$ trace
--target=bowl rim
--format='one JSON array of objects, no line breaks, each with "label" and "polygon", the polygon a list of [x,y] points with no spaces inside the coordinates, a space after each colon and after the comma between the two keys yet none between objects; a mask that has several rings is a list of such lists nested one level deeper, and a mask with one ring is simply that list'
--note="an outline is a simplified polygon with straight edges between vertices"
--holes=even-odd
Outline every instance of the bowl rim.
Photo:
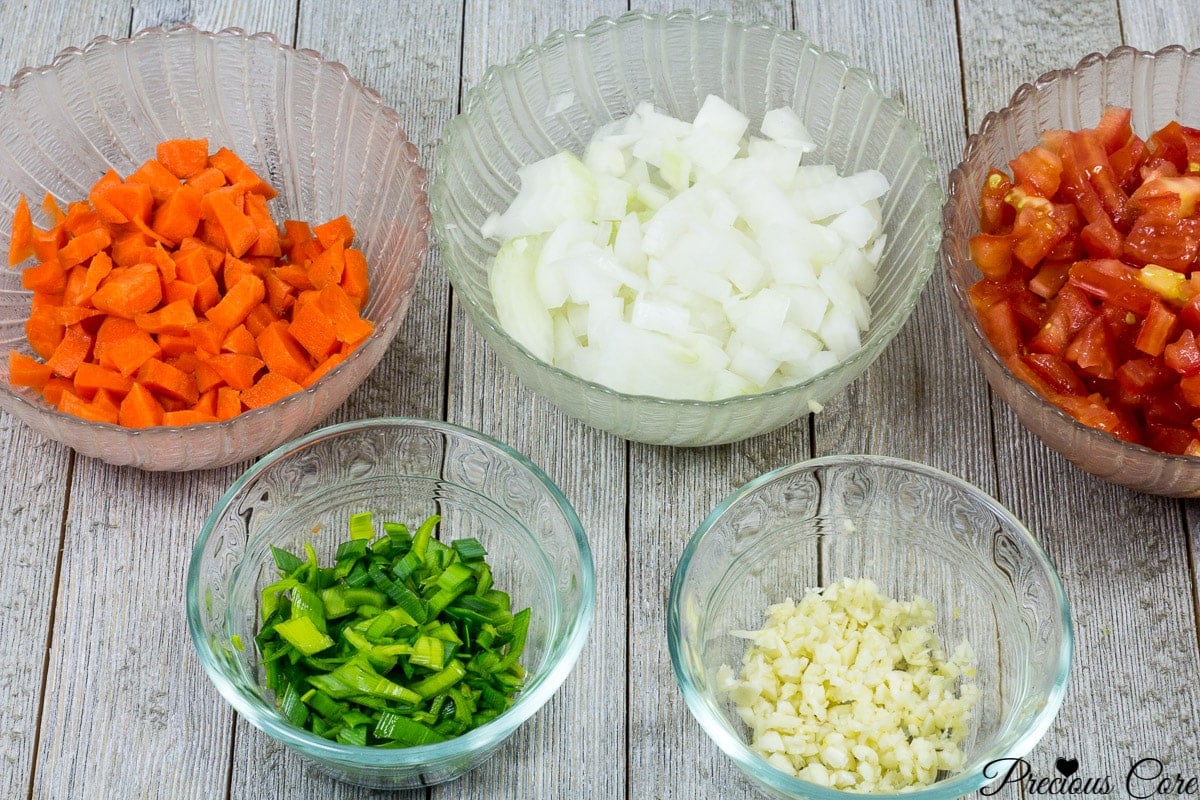
[{"label": "bowl rim", "polygon": [[[24,66],[17,71],[7,84],[0,83],[0,96],[33,90],[23,87],[40,76],[56,73],[92,52],[109,47],[125,48],[137,41],[151,38],[217,41],[222,40],[241,40],[251,46],[269,45],[275,51],[314,61],[319,68],[331,70],[375,107],[396,136],[399,158],[412,177],[414,202],[411,234],[422,240],[411,261],[415,273],[414,284],[419,279],[429,248],[429,231],[432,221],[428,200],[428,174],[398,112],[384,101],[379,93],[356,78],[344,64],[325,57],[316,50],[289,45],[267,30],[250,34],[243,28],[232,26],[213,31],[188,23],[171,23],[146,27],[124,37],[96,36],[83,45],[63,48],[46,64]],[[266,406],[246,410],[231,419],[182,425],[161,425],[144,428],[131,428],[118,424],[86,419],[64,412],[48,404],[32,390],[0,381],[0,391],[8,402],[19,403],[31,417],[49,418],[59,429],[101,430],[128,437],[133,441],[232,428],[234,424],[247,425],[314,396],[332,383],[363,357],[368,345],[384,339],[383,330],[407,304],[402,302],[400,307],[376,322],[372,334],[315,382]],[[388,347],[399,332],[403,316],[386,338]],[[64,438],[46,436],[75,450]],[[187,469],[204,469],[203,465]],[[318,420],[307,423],[310,428]]]},{"label": "bowl rim", "polygon": [[[582,29],[557,29],[539,43],[524,47],[512,61],[488,67],[479,83],[467,90],[460,112],[446,124],[434,158],[429,196],[433,228],[439,243],[451,241],[451,226],[442,213],[440,198],[449,159],[447,149],[460,137],[465,118],[483,104],[484,93],[503,82],[503,77],[567,42],[592,39],[614,29],[658,23],[689,22],[694,26],[724,22],[727,28],[740,31],[760,30],[837,63],[849,75],[863,81],[883,107],[897,112],[897,129],[911,135],[920,153],[911,170],[933,194],[929,206],[919,219],[929,226],[919,250],[927,254],[920,261],[915,282],[907,291],[897,313],[886,320],[873,320],[866,334],[871,337],[871,347],[864,344],[833,366],[802,381],[765,391],[710,400],[680,399],[621,392],[568,371],[535,356],[483,310],[469,292],[456,291],[474,325],[483,329],[486,338],[496,337],[512,347],[518,357],[539,371],[545,371],[587,393],[675,410],[686,409],[702,410],[749,405],[762,400],[809,392],[821,382],[837,374],[861,372],[876,360],[911,316],[936,266],[938,245],[942,237],[940,207],[946,196],[936,163],[930,158],[926,134],[909,115],[906,104],[882,91],[875,73],[852,64],[845,54],[819,47],[802,31],[784,28],[767,20],[748,22],[735,19],[729,12],[719,10],[699,13],[691,9],[678,9],[664,14],[632,9],[617,16],[600,16]],[[449,266],[458,263],[451,247],[441,246],[441,261],[453,284],[458,268]]]},{"label": "bowl rim", "polygon": [[[1168,453],[1143,445],[1123,440],[1107,432],[1084,424],[1042,396],[1010,370],[983,334],[964,287],[949,277],[960,262],[952,252],[952,220],[955,215],[955,204],[960,194],[978,189],[968,184],[966,164],[976,157],[986,138],[1018,112],[1019,108],[1034,101],[1057,82],[1079,77],[1088,71],[1119,59],[1152,60],[1170,55],[1200,60],[1200,48],[1191,50],[1175,43],[1152,52],[1129,46],[1118,46],[1107,53],[1093,52],[1084,56],[1073,66],[1045,72],[1032,81],[1021,84],[1012,94],[1008,104],[985,115],[977,132],[971,134],[965,143],[961,159],[948,175],[946,197],[942,213],[943,233],[939,251],[945,285],[960,323],[987,354],[992,366],[1010,379],[1013,389],[1054,419],[1060,428],[1064,425],[1080,436],[1107,450],[1117,450],[1180,465],[1200,465],[1200,457]],[[991,382],[990,373],[982,363],[978,367]],[[962,263],[974,267],[969,255]],[[1114,481],[1115,476],[1099,476]]]},{"label": "bowl rim", "polygon": [[[919,475],[950,486],[969,495],[1012,525],[1013,534],[1029,548],[1043,574],[1048,578],[1058,609],[1063,638],[1056,660],[1057,668],[1051,688],[1028,727],[997,758],[1020,758],[1029,752],[1049,729],[1065,697],[1074,653],[1074,632],[1069,601],[1059,575],[1044,548],[1016,516],[986,492],[968,482],[938,468],[900,458],[867,454],[839,454],[804,460],[763,473],[738,488],[714,507],[693,533],[682,554],[672,578],[668,600],[667,634],[670,656],[677,683],[694,718],[705,733],[749,776],[790,797],[806,797],[812,800],[842,800],[859,795],[815,784],[781,773],[751,749],[708,706],[681,651],[683,583],[695,553],[712,528],[729,509],[764,486],[786,476],[831,467],[863,465]],[[919,800],[951,800],[978,790],[998,776],[986,776],[986,763],[981,771],[960,773],[924,787],[897,793],[873,793],[866,796],[891,800],[910,797]]]},{"label": "bowl rim", "polygon": [[[569,501],[544,471],[516,449],[482,432],[449,422],[411,417],[376,417],[349,421],[322,427],[273,449],[240,475],[222,495],[206,519],[190,556],[185,588],[187,622],[194,650],[208,678],[238,714],[274,739],[301,752],[304,756],[372,768],[398,769],[419,767],[474,752],[484,752],[500,744],[550,699],[572,671],[582,651],[595,614],[595,579],[593,558],[586,531]],[[571,528],[580,559],[580,609],[563,623],[567,632],[559,646],[547,654],[553,657],[538,683],[519,692],[512,706],[494,719],[466,733],[443,742],[404,748],[379,748],[348,745],[330,741],[285,722],[266,701],[250,698],[222,675],[214,649],[204,634],[199,590],[204,549],[223,510],[228,508],[246,485],[268,469],[315,442],[371,428],[418,428],[470,440],[495,450],[543,485]]]}]

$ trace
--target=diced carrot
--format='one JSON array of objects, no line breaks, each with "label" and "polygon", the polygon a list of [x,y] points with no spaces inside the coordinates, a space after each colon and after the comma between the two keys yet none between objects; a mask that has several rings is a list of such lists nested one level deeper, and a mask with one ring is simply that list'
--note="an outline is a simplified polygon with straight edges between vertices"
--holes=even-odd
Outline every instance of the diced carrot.
[{"label": "diced carrot", "polygon": [[55,376],[48,380],[42,390],[42,394],[45,400],[52,406],[57,406],[63,392],[73,390],[73,384],[71,380],[64,378]]},{"label": "diced carrot", "polygon": [[268,405],[303,389],[301,385],[284,376],[274,372],[268,371],[251,388],[241,392],[241,401],[246,407],[251,409]]},{"label": "diced carrot", "polygon": [[344,254],[344,268],[341,281],[341,286],[360,311],[369,298],[368,268],[364,254],[356,248],[346,247]]},{"label": "diced carrot", "polygon": [[163,291],[163,302],[170,303],[180,300],[185,300],[195,308],[195,303],[197,292],[197,285],[179,279],[164,284]]},{"label": "diced carrot", "polygon": [[214,355],[221,351],[222,344],[229,330],[218,323],[211,320],[200,320],[190,328],[189,333],[196,347],[210,355]]},{"label": "diced carrot", "polygon": [[197,412],[201,412],[210,417],[217,418],[217,400],[218,388],[215,386],[207,390],[201,392],[197,401],[192,410]]},{"label": "diced carrot", "polygon": [[316,301],[317,305],[326,315],[334,326],[338,340],[345,343],[354,345],[368,338],[373,330],[373,324],[359,316],[358,309],[339,284],[329,284],[321,289]]},{"label": "diced carrot", "polygon": [[134,230],[119,234],[113,241],[111,247],[111,260],[115,266],[131,266],[139,262],[146,247],[150,246],[153,240],[140,231]]},{"label": "diced carrot", "polygon": [[255,337],[249,331],[243,323],[230,330],[221,344],[221,351],[258,357],[260,355]]},{"label": "diced carrot", "polygon": [[53,371],[50,366],[16,350],[10,350],[8,367],[9,371],[9,382],[15,386],[26,386],[41,391],[53,375]]},{"label": "diced carrot", "polygon": [[351,247],[354,229],[344,214],[313,228],[301,221],[285,220],[282,230],[272,220],[267,202],[276,192],[231,151],[221,148],[209,158],[205,140],[170,140],[125,181],[111,169],[91,187],[88,200],[70,203],[64,211],[49,193],[42,202],[52,226],[44,231],[33,225],[26,198],[18,198],[8,256],[15,264],[34,256],[38,263],[22,271],[22,284],[33,293],[24,331],[32,349],[44,362],[14,350],[9,355],[9,382],[38,390],[48,403],[84,418],[138,427],[231,419],[246,409],[267,405],[314,382],[338,365],[374,328],[357,313],[367,297],[367,266],[361,252]]},{"label": "diced carrot", "polygon": [[158,269],[152,264],[142,263],[130,267],[116,268],[102,282],[92,297],[92,302],[95,307],[115,316],[132,318],[137,314],[150,311],[158,305],[162,298],[162,285]]},{"label": "diced carrot", "polygon": [[224,236],[228,251],[239,257],[246,253],[258,238],[258,232],[256,226],[235,201],[234,187],[212,190],[204,195],[201,204],[201,213],[205,221],[207,231],[215,224],[219,227]]},{"label": "diced carrot", "polygon": [[338,352],[332,354],[322,361],[305,379],[301,384],[306,387],[311,386],[336,366],[344,361],[347,356],[345,353]]},{"label": "diced carrot", "polygon": [[330,283],[339,284],[344,270],[344,244],[340,237],[309,262],[307,270],[314,287],[319,289]]},{"label": "diced carrot", "polygon": [[94,403],[87,402],[68,389],[63,389],[57,403],[58,410],[86,420],[116,424],[119,418],[117,407],[111,408]]},{"label": "diced carrot", "polygon": [[208,166],[208,139],[173,139],[159,143],[156,148],[157,160],[170,172],[178,178],[185,179],[193,177]]},{"label": "diced carrot", "polygon": [[245,198],[245,213],[252,220],[258,231],[258,237],[246,254],[253,256],[267,257],[274,259],[282,255],[279,231],[270,215],[267,198],[257,193],[248,193]]},{"label": "diced carrot", "polygon": [[106,251],[101,251],[91,258],[86,271],[84,285],[81,291],[81,302],[91,305],[91,299],[101,283],[111,272],[114,266],[113,260]]},{"label": "diced carrot", "polygon": [[163,408],[151,391],[135,380],[132,386],[121,402],[118,414],[118,423],[124,426],[137,428],[157,426],[163,424]]},{"label": "diced carrot", "polygon": [[164,412],[162,424],[166,426],[181,426],[206,423],[211,423],[220,421],[216,416],[200,410],[187,408],[178,410]]},{"label": "diced carrot", "polygon": [[160,307],[154,311],[134,315],[134,322],[143,330],[153,333],[183,334],[198,322],[190,301],[181,299]]},{"label": "diced carrot", "polygon": [[112,237],[106,228],[96,228],[75,236],[58,250],[59,263],[65,268],[90,259],[111,244]]},{"label": "diced carrot", "polygon": [[242,405],[240,391],[227,386],[217,388],[217,406],[216,413],[218,418],[222,420],[232,419],[241,413],[242,409]]},{"label": "diced carrot", "polygon": [[50,260],[35,266],[25,268],[21,272],[22,287],[31,291],[54,293],[61,293],[65,290],[67,277],[65,269],[58,260]]},{"label": "diced carrot", "polygon": [[245,275],[254,275],[262,279],[262,271],[250,263],[234,256],[230,253],[226,253],[221,275],[223,283],[226,288],[234,287]]},{"label": "diced carrot", "polygon": [[190,333],[182,334],[160,333],[155,338],[164,358],[174,358],[185,352],[196,351],[196,345]]},{"label": "diced carrot", "polygon": [[27,340],[36,354],[44,359],[50,358],[62,340],[65,334],[65,325],[57,321],[57,315],[52,308],[43,307],[31,309],[30,315],[23,326]]},{"label": "diced carrot", "polygon": [[269,199],[274,198],[278,193],[238,156],[223,146],[209,158],[211,165],[219,169],[226,177],[230,184],[242,186],[248,191],[260,194]]},{"label": "diced carrot", "polygon": [[[103,219],[110,223],[121,223],[126,222],[144,225],[149,221],[154,204],[151,188],[146,183],[125,183],[119,181],[115,184],[93,190],[92,201]],[[103,209],[108,209],[107,215]]]},{"label": "diced carrot", "polygon": [[299,291],[304,291],[316,288],[307,270],[301,266],[293,264],[289,264],[278,267],[272,272],[281,280]]},{"label": "diced carrot", "polygon": [[205,312],[208,319],[229,330],[241,323],[253,309],[261,304],[265,296],[265,287],[263,281],[253,274],[246,274],[232,287],[228,289],[224,297],[214,306]]},{"label": "diced carrot", "polygon": [[89,400],[99,389],[106,389],[123,397],[131,388],[134,381],[129,377],[122,375],[117,371],[90,362],[80,363],[74,374],[74,385],[76,393],[81,397]]},{"label": "diced carrot", "polygon": [[260,305],[253,309],[247,316],[245,320],[245,324],[250,333],[257,338],[267,327],[280,319],[280,317],[276,316],[268,305]]},{"label": "diced carrot", "polygon": [[209,167],[204,169],[192,177],[188,179],[187,184],[204,193],[226,186],[226,177],[220,170],[215,167]]},{"label": "diced carrot", "polygon": [[264,361],[253,356],[234,353],[221,353],[208,359],[206,363],[220,375],[225,384],[235,389],[242,390],[248,389],[254,385],[257,376],[264,365]]},{"label": "diced carrot", "polygon": [[143,183],[149,186],[153,197],[157,201],[162,201],[171,195],[181,186],[180,181],[158,161],[153,158],[145,162],[135,171],[126,178],[126,182]]},{"label": "diced carrot", "polygon": [[200,205],[203,193],[192,185],[183,185],[161,202],[155,212],[151,227],[159,235],[173,243],[178,243],[194,235],[200,222]]},{"label": "diced carrot", "polygon": [[263,277],[267,295],[267,303],[273,313],[282,319],[295,302],[294,287],[282,280],[277,273],[275,268],[265,270]]},{"label": "diced carrot", "polygon": [[312,370],[307,353],[304,349],[289,332],[289,322],[279,321],[270,325],[256,337],[260,353],[269,370],[298,383],[302,382]]},{"label": "diced carrot", "polygon": [[339,342],[334,325],[328,316],[319,308],[317,303],[311,302],[297,307],[288,330],[292,335],[318,363],[337,349]]},{"label": "diced carrot", "polygon": [[189,405],[194,404],[198,397],[198,390],[194,376],[156,358],[150,358],[138,369],[137,380],[157,394],[183,401]]},{"label": "diced carrot", "polygon": [[90,208],[81,204],[74,203],[69,206],[67,219],[64,224],[73,232],[79,218],[86,211],[94,212],[104,222],[112,224],[119,224],[128,222],[129,218],[118,208],[109,201],[106,196],[108,190],[122,184],[122,179],[115,169],[110,168],[91,188],[88,199],[90,204]]},{"label": "diced carrot", "polygon": [[135,374],[146,361],[162,354],[161,348],[151,335],[140,328],[130,319],[110,315],[101,324],[96,334],[94,349],[94,355],[99,365],[113,368],[126,377]]},{"label": "diced carrot", "polygon": [[25,196],[21,195],[18,200],[13,219],[8,258],[8,266],[14,266],[33,256],[34,250],[32,217]]},{"label": "diced carrot", "polygon": [[73,376],[80,365],[87,359],[93,344],[93,337],[85,332],[78,325],[66,326],[64,337],[47,360],[47,364],[56,375],[69,378]]}]

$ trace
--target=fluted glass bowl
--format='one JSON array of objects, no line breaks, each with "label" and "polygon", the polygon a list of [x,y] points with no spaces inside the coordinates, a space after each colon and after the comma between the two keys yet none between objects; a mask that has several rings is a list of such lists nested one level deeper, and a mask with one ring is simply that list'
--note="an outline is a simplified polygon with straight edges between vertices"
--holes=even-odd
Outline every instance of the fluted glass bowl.
[{"label": "fluted glass bowl", "polygon": [[[454,779],[485,760],[555,693],[577,660],[593,617],[594,575],[588,540],[572,507],[546,475],[519,453],[479,433],[444,423],[397,417],[350,422],[317,430],[268,454],[234,483],[205,522],[191,558],[187,581],[187,615],[192,638],[204,670],[223,696],[245,720],[340,780],[383,789],[430,785]],[[270,692],[263,688],[254,638],[259,622],[258,598],[262,588],[277,579],[271,545],[298,552],[311,543],[323,564],[332,563],[337,545],[346,539],[349,515],[370,510],[377,521],[399,521],[413,528],[435,512],[443,517],[439,530],[450,540],[473,535],[486,548],[497,588],[510,593],[514,610],[532,609],[528,640],[521,660],[529,675],[514,704],[493,721],[446,742],[399,749],[360,747],[331,742],[291,725],[276,709]],[[236,634],[246,646],[239,651],[231,642]]]},{"label": "fluted glass bowl", "polygon": [[922,596],[937,609],[935,632],[948,651],[966,640],[975,652],[980,697],[972,713],[969,735],[962,744],[965,766],[961,773],[943,776],[930,786],[893,796],[923,800],[947,800],[973,792],[998,775],[983,769],[991,760],[1024,756],[1048,729],[1064,697],[1072,654],[1072,630],[1066,597],[1055,570],[1027,529],[994,499],[957,478],[923,465],[885,457],[846,455],[812,460],[769,472],[743,486],[715,508],[693,535],[675,571],[668,603],[668,642],[675,673],[688,705],[705,732],[766,792],[776,797],[839,800],[857,796],[809,783],[775,769],[746,745],[748,733],[727,696],[717,688],[717,672],[723,664],[739,670],[747,642],[730,631],[761,629],[767,607],[845,578],[874,580],[882,593],[901,602]]},{"label": "fluted glass bowl", "polygon": [[280,192],[271,205],[277,223],[288,217],[318,223],[346,213],[368,262],[371,297],[361,313],[376,325],[372,336],[341,364],[308,389],[222,423],[135,430],[81,419],[55,410],[31,390],[13,388],[8,381],[8,349],[32,354],[22,330],[32,302],[16,270],[0,269],[0,407],[41,434],[101,460],[153,470],[182,471],[230,464],[265,452],[307,430],[338,407],[378,363],[394,337],[410,301],[426,247],[428,220],[424,172],[394,110],[383,105],[378,95],[355,80],[342,65],[284,45],[268,34],[249,35],[235,29],[212,33],[186,27],[145,30],[128,39],[98,38],[82,49],[66,49],[48,66],[21,70],[0,93],[0,252],[7,253],[13,212],[22,193],[36,210],[47,191],[64,204],[87,197],[89,187],[110,167],[125,176],[155,154],[156,143],[172,137],[208,138],[211,151],[226,145]]},{"label": "fluted glass bowl", "polygon": [[[448,124],[436,156],[429,198],[443,263],[469,317],[501,359],[530,388],[573,417],[626,438],[657,444],[696,446],[735,441],[778,428],[815,409],[861,374],[882,351],[909,316],[932,270],[940,232],[937,211],[943,196],[934,166],[925,153],[921,135],[898,102],[883,96],[873,76],[816,47],[802,34],[764,24],[743,24],[722,15],[680,11],[662,17],[639,12],[599,20],[582,31],[559,31],[506,66],[492,68],[467,96],[462,113]],[[580,155],[597,127],[632,113],[639,102],[648,101],[677,117],[691,120],[708,93],[718,94],[749,117],[754,130],[769,109],[789,105],[802,117],[819,146],[804,163],[830,163],[843,173],[875,167],[886,175],[892,186],[882,200],[883,224],[888,240],[879,269],[879,284],[869,299],[874,315],[861,349],[835,367],[799,384],[766,392],[713,401],[683,401],[624,394],[580,378],[538,359],[508,335],[498,322],[488,286],[488,274],[500,242],[481,237],[480,226],[491,212],[504,211],[518,191],[517,169],[566,148]]]},{"label": "fluted glass bowl", "polygon": [[1107,105],[1131,108],[1134,131],[1145,137],[1171,120],[1200,128],[1200,50],[1189,52],[1177,45],[1152,53],[1121,47],[1106,55],[1090,54],[1073,68],[1050,72],[1016,90],[1008,106],[985,117],[979,132],[969,138],[960,164],[951,172],[943,219],[945,232],[941,253],[947,287],[970,349],[996,394],[1015,411],[1022,424],[1049,446],[1083,470],[1110,481],[1145,492],[1177,496],[1200,496],[1200,458],[1167,454],[1125,441],[1080,423],[1043,398],[1010,371],[994,351],[980,327],[967,291],[982,275],[969,256],[969,238],[979,233],[978,205],[980,188],[990,166],[1006,169],[1008,161],[1035,144],[1044,130],[1093,128]]}]

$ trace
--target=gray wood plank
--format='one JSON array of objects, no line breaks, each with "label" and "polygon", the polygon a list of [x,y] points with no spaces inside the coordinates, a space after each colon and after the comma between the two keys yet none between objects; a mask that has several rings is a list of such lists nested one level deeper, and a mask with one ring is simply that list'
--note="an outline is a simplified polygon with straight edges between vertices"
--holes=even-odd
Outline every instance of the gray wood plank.
[{"label": "gray wood plank", "polygon": [[[183,611],[184,581],[191,546],[209,509],[241,470],[237,467],[178,475],[112,468],[90,458],[76,461],[67,521],[61,579],[34,798],[106,798],[128,796],[167,796],[178,799],[225,796],[233,715],[203,674],[194,655]],[[287,7],[250,9],[250,13],[212,6],[191,13],[190,21],[205,29],[219,29],[236,23],[253,30],[279,30],[290,38],[292,23]],[[120,34],[159,24],[183,20],[178,4],[147,2],[135,8],[131,18],[126,4]],[[81,10],[75,20],[87,24],[92,12]],[[74,36],[78,43],[99,31]]]},{"label": "gray wood plank", "polygon": [[[69,449],[38,436],[6,413],[0,412],[0,530],[4,534],[0,539],[0,784],[24,795],[30,786],[35,763],[48,649],[53,645],[51,630],[59,552],[63,535],[63,520],[73,458]],[[127,7],[117,3],[59,3],[49,10],[28,4],[0,3],[0,84],[6,84],[21,67],[47,64],[65,46],[81,45],[100,33],[119,34],[127,32]]]},{"label": "gray wood plank", "polygon": [[[433,797],[508,798],[573,797],[613,798],[623,796],[626,777],[625,738],[626,711],[625,688],[626,628],[625,443],[568,419],[542,399],[533,396],[500,363],[456,303],[453,310],[447,419],[487,433],[513,446],[544,468],[576,509],[590,540],[596,572],[597,592],[593,627],[579,663],[555,696],[519,730],[497,756],[459,782],[435,789]],[[488,65],[504,63],[557,28],[580,28],[599,15],[620,13],[625,7],[611,2],[576,2],[548,4],[525,0],[506,4],[466,3],[462,68],[465,89],[477,83]]]},{"label": "gray wood plank", "polygon": [[[686,706],[671,665],[666,636],[666,603],[674,570],[690,536],[716,504],[741,485],[766,471],[810,457],[809,418],[804,417],[780,430],[732,445],[695,449],[664,448],[638,444],[630,445],[629,551],[630,617],[638,623],[631,626],[630,657],[630,742],[629,797],[686,798],[750,795],[755,789],[703,731]],[[788,2],[765,2],[734,4],[712,2],[693,4],[697,11],[724,10],[741,22],[769,21],[784,28],[792,28],[793,14]],[[646,10],[665,14],[675,7],[669,2],[646,3]]]},{"label": "gray wood plank", "polygon": [[[422,164],[431,164],[433,145],[444,123],[456,109],[459,67],[457,55],[461,23],[461,3],[417,4],[401,2],[348,4],[315,2],[301,3],[295,45],[316,50],[327,58],[343,63],[354,77],[380,94],[385,103],[398,111],[405,123],[407,136],[420,147]],[[375,370],[326,423],[359,418],[400,415],[441,419],[445,392],[445,355],[449,309],[449,287],[430,253],[398,336]],[[243,720],[237,721],[230,794],[236,798],[315,797],[426,797],[426,791],[384,793],[338,784],[308,767],[298,755],[280,746]]]},{"label": "gray wood plank", "polygon": [[[1051,731],[1031,757],[1036,773],[1048,775],[1057,756],[1078,756],[1081,776],[1113,775],[1119,791],[1131,762],[1152,755],[1182,769],[1197,762],[1197,743],[1191,731],[1200,698],[1195,680],[1198,664],[1186,541],[1178,502],[1129,492],[1081,473],[1022,428],[1010,410],[996,402],[993,414],[999,481],[999,496],[1038,537],[1061,572],[1073,609],[1076,638],[1075,664],[1066,701]],[[1013,2],[998,10],[993,3],[961,3],[964,53],[994,53],[987,59],[964,58],[969,128],[975,131],[987,111],[1004,106],[1017,86],[1048,70],[1071,66],[1087,52],[1108,50],[1121,43],[1121,24],[1114,4],[1084,2],[1058,12],[1034,2]],[[1070,13],[1070,25],[1060,15]]]}]

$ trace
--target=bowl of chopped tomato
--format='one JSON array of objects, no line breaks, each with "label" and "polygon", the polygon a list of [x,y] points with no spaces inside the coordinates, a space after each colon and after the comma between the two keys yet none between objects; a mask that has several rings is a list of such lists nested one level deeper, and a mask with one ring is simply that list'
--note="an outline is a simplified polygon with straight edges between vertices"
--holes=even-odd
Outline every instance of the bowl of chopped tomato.
[{"label": "bowl of chopped tomato", "polygon": [[989,114],[967,144],[962,163],[951,173],[942,254],[949,292],[971,350],[996,393],[1013,408],[1024,425],[1082,470],[1137,490],[1177,497],[1200,494],[1200,160],[1200,107],[1183,88],[1200,55],[1175,46],[1152,53],[1125,48],[1086,57],[1076,67],[1047,74],[1017,90],[1007,108]]},{"label": "bowl of chopped tomato", "polygon": [[213,34],[186,26],[146,30],[121,41],[102,36],[81,49],[67,49],[48,66],[23,69],[0,92],[0,136],[6,144],[0,163],[0,248],[10,268],[0,270],[0,407],[40,434],[110,463],[173,471],[217,467],[259,455],[308,429],[336,409],[366,377],[388,348],[408,307],[425,251],[428,219],[423,170],[396,114],[338,64],[282,44],[275,37],[232,29]]}]

